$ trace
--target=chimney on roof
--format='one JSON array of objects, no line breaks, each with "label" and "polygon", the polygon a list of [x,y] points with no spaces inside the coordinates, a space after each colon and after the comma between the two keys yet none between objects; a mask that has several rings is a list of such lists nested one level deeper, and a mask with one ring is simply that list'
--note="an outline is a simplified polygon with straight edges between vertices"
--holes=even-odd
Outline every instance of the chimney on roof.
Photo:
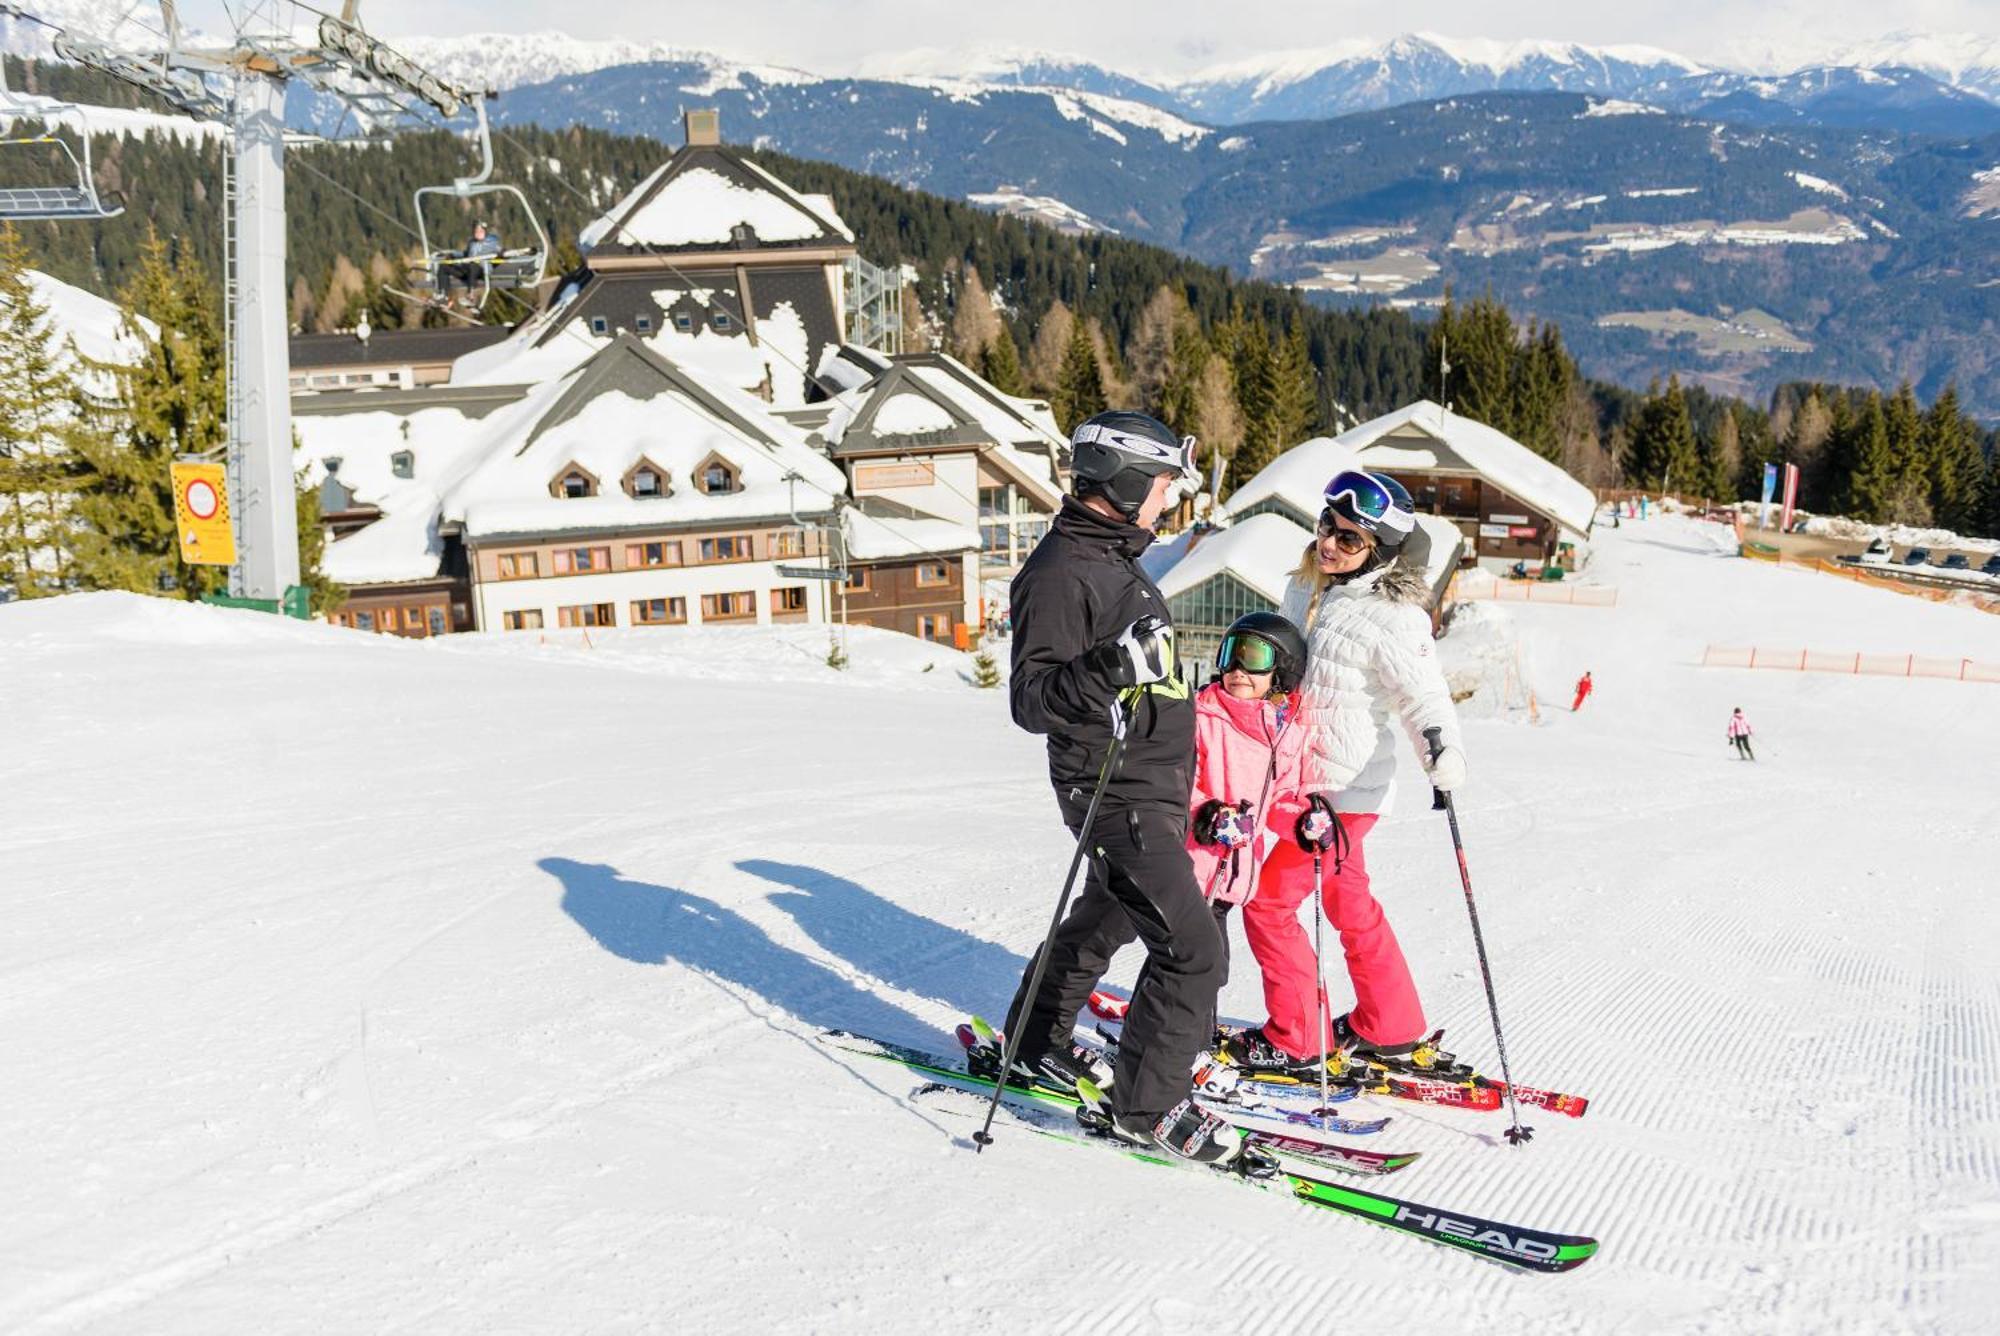
[{"label": "chimney on roof", "polygon": [[720,144],[719,110],[714,108],[689,109],[684,114],[685,141],[688,146],[711,146]]}]

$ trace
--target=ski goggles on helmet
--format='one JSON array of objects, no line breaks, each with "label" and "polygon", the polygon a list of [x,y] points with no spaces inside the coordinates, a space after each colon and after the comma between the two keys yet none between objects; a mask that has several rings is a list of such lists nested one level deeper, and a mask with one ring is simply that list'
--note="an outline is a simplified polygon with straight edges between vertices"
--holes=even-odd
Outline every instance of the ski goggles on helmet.
[{"label": "ski goggles on helmet", "polygon": [[1336,502],[1345,499],[1357,515],[1365,520],[1382,521],[1395,509],[1396,499],[1378,478],[1361,470],[1343,470],[1330,481],[1324,492],[1324,504],[1330,507]]},{"label": "ski goggles on helmet", "polygon": [[1271,642],[1260,637],[1241,634],[1231,634],[1224,637],[1218,649],[1216,664],[1218,673],[1225,673],[1233,669],[1260,674],[1275,671],[1278,661],[1278,650]]}]

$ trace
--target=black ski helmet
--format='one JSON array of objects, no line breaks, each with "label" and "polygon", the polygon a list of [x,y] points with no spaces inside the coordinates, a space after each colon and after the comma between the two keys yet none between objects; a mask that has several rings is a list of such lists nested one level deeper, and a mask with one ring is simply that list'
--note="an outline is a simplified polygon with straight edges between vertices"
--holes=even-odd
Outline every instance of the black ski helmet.
[{"label": "black ski helmet", "polygon": [[1096,414],[1078,425],[1071,434],[1073,486],[1077,496],[1102,495],[1130,522],[1135,518],[1156,476],[1173,473],[1192,486],[1200,481],[1193,465],[1193,437],[1179,438],[1169,427],[1147,414],[1122,409]]},{"label": "black ski helmet", "polygon": [[1248,638],[1268,643],[1276,653],[1272,690],[1279,692],[1289,692],[1296,689],[1302,680],[1309,661],[1306,639],[1294,623],[1277,613],[1260,611],[1246,614],[1235,620],[1225,633],[1218,647],[1216,669],[1218,676],[1228,670],[1236,638]]},{"label": "black ski helmet", "polygon": [[1351,469],[1337,473],[1324,491],[1324,508],[1371,535],[1375,541],[1375,549],[1385,561],[1393,558],[1417,526],[1413,501],[1405,488],[1393,478],[1383,473]]}]

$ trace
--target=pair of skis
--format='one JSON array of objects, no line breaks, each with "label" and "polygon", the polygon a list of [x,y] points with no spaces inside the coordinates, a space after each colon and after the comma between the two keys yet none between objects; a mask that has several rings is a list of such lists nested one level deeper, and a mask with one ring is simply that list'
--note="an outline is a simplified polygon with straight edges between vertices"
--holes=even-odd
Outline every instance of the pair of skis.
[{"label": "pair of skis", "polygon": [[[1516,1226],[1448,1211],[1319,1178],[1301,1168],[1377,1176],[1397,1172],[1415,1160],[1415,1154],[1393,1155],[1341,1146],[1317,1137],[1237,1124],[1245,1138],[1278,1158],[1278,1174],[1268,1178],[1233,1177],[1268,1190],[1285,1189],[1298,1202],[1352,1216],[1522,1269],[1545,1272],[1567,1271],[1590,1259],[1599,1247],[1595,1239]],[[840,1031],[829,1031],[820,1037],[828,1047],[898,1065],[928,1080],[916,1097],[943,1108],[959,1105],[964,1092],[992,1094],[996,1080],[973,1074],[958,1060]],[[1000,1092],[1020,1123],[1043,1135],[1083,1144],[1113,1147],[1132,1157],[1154,1163],[1180,1164],[1169,1157],[1091,1134],[1073,1120],[1081,1099],[1076,1094],[1041,1084],[1009,1082]],[[1226,1108],[1210,1106],[1229,1118]]]},{"label": "pair of skis", "polygon": [[[1478,1076],[1467,1082],[1426,1079],[1417,1075],[1375,1071],[1362,1078],[1336,1078],[1335,1087],[1435,1106],[1491,1111],[1501,1110],[1510,1087],[1504,1082]],[[1510,1088],[1517,1103],[1579,1118],[1588,1110],[1589,1100],[1584,1096],[1516,1085]],[[1316,1080],[1247,1072],[1242,1074],[1244,1084],[1272,1097],[1318,1100],[1320,1088]],[[1101,1022],[1122,1023],[1128,1000],[1098,989],[1090,994],[1089,1009]]]}]

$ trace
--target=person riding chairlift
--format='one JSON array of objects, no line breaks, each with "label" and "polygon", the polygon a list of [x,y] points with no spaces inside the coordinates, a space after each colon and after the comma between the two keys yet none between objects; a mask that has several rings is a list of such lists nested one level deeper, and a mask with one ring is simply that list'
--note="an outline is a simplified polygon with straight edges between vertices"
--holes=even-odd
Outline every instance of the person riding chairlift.
[{"label": "person riding chairlift", "polygon": [[441,298],[444,304],[451,305],[454,281],[464,289],[469,303],[475,291],[486,286],[488,280],[479,257],[497,257],[503,249],[500,235],[482,219],[475,222],[471,236],[461,254],[466,262],[442,267]]}]

